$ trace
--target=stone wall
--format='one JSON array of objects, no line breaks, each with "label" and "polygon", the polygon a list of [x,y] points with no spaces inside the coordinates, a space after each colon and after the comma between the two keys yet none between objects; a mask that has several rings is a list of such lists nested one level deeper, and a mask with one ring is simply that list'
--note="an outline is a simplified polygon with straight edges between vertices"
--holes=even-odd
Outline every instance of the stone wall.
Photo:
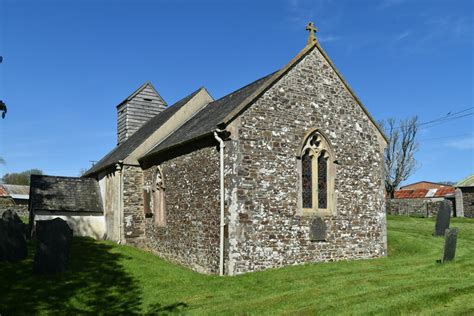
[{"label": "stone wall", "polygon": [[[228,162],[232,167],[226,173],[227,200],[229,217],[229,256],[227,264],[227,273],[236,274],[293,264],[379,257],[386,255],[386,223],[383,181],[383,142],[375,127],[316,48],[236,120],[229,129],[232,133],[231,140],[226,149]],[[302,215],[299,205],[299,182],[298,159],[305,136],[316,127],[326,135],[335,152],[336,167],[335,186],[336,203],[335,214],[322,218],[327,227],[327,237],[325,242],[311,242],[310,237],[310,225],[314,218]]]},{"label": "stone wall", "polygon": [[20,217],[27,218],[29,217],[28,204],[15,204],[12,200],[8,199],[0,199],[0,217],[3,213],[3,212],[10,209],[16,212]]},{"label": "stone wall", "polygon": [[466,217],[474,218],[474,187],[461,187],[463,204],[464,214],[465,218]]},{"label": "stone wall", "polygon": [[[146,247],[166,259],[182,264],[202,273],[218,273],[219,250],[219,154],[215,147],[205,147],[161,163],[164,179],[166,202],[166,226],[160,227],[154,223],[154,218],[146,218]],[[156,166],[144,170],[145,182],[152,186],[156,172]]]},{"label": "stone wall", "polygon": [[[387,206],[387,214],[396,215],[414,216],[421,217],[434,217],[437,213],[442,204],[443,198],[433,198],[429,199],[417,198],[412,199],[388,199],[386,204]],[[451,202],[451,214],[453,214],[453,207]]]},{"label": "stone wall", "polygon": [[123,230],[126,243],[138,246],[143,246],[145,227],[145,218],[143,208],[143,199],[142,192],[144,185],[143,173],[140,167],[130,166],[124,165],[122,170],[123,174]]}]

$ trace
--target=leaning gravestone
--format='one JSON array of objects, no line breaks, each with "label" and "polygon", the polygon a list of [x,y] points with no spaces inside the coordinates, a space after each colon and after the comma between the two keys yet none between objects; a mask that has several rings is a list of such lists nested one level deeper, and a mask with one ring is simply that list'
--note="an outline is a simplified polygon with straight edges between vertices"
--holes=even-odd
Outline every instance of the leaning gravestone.
[{"label": "leaning gravestone", "polygon": [[317,217],[313,220],[310,227],[310,240],[313,241],[325,241],[326,239],[326,232],[327,228],[325,223],[322,218]]},{"label": "leaning gravestone", "polygon": [[457,238],[459,230],[458,228],[453,228],[451,229],[446,229],[445,236],[445,240],[442,263],[443,262],[445,262],[454,260],[456,248],[457,240]]},{"label": "leaning gravestone", "polygon": [[73,233],[67,222],[59,218],[52,219],[54,220],[36,221],[36,229],[37,247],[34,262],[33,272],[37,274],[51,274],[63,272],[67,269],[69,258],[69,254]]},{"label": "leaning gravestone", "polygon": [[445,232],[445,230],[449,228],[450,223],[451,213],[450,202],[446,200],[444,200],[440,205],[440,206],[437,213],[436,220],[434,236],[443,236]]},{"label": "leaning gravestone", "polygon": [[0,261],[6,261],[13,262],[25,259],[27,256],[27,244],[24,226],[25,226],[17,214],[11,210],[7,210],[2,215],[0,221]]}]

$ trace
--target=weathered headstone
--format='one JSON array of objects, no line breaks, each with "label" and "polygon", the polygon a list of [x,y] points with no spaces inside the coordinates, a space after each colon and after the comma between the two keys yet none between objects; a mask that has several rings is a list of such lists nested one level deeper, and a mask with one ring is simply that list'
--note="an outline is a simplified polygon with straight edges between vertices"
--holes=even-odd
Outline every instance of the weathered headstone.
[{"label": "weathered headstone", "polygon": [[451,215],[451,209],[449,204],[450,202],[446,200],[444,200],[440,205],[436,218],[435,231],[433,234],[435,236],[443,236],[445,232],[445,230],[449,228]]},{"label": "weathered headstone", "polygon": [[0,222],[0,261],[6,261],[13,262],[25,259],[27,256],[27,244],[24,225],[18,215],[13,210],[7,210],[2,215]]},{"label": "weathered headstone", "polygon": [[313,220],[310,227],[310,240],[313,241],[325,241],[326,239],[326,234],[327,228],[325,223],[322,219],[318,217]]},{"label": "weathered headstone", "polygon": [[446,229],[445,234],[445,240],[442,263],[443,262],[445,262],[454,260],[456,248],[457,241],[457,237],[459,232],[459,228],[452,228],[450,229]]},{"label": "weathered headstone", "polygon": [[34,266],[33,271],[37,274],[51,274],[63,272],[67,269],[69,258],[70,246],[72,241],[73,233],[67,222],[59,218],[52,219],[54,220],[36,221],[36,228],[37,248],[34,260]]}]

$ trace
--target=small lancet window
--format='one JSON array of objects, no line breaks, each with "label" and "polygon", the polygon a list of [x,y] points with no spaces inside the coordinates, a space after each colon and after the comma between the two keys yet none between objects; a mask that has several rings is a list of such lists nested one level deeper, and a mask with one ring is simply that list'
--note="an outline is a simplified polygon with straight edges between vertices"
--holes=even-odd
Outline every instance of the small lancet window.
[{"label": "small lancet window", "polygon": [[304,144],[301,154],[301,205],[303,210],[303,214],[309,215],[313,214],[320,215],[328,215],[332,214],[334,206],[334,177],[335,173],[334,158],[328,142],[320,133],[314,132],[309,136]]},{"label": "small lancet window", "polygon": [[152,217],[153,215],[151,208],[151,189],[149,185],[148,185],[144,187],[143,192],[144,211],[145,217],[148,218]]},{"label": "small lancet window", "polygon": [[143,201],[145,217],[150,218],[154,217],[154,222],[159,226],[166,226],[166,213],[165,192],[165,188],[162,170],[158,166],[152,180],[147,182],[143,190]]},{"label": "small lancet window", "polygon": [[156,173],[152,190],[152,198],[154,218],[155,223],[159,226],[166,226],[166,212],[165,193],[165,189],[163,176],[162,171],[160,167],[158,167]]}]

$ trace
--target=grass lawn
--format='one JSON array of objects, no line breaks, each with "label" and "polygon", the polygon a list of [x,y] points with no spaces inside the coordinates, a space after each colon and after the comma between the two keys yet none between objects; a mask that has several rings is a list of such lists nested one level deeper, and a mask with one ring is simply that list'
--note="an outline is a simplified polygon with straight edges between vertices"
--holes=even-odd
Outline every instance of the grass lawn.
[{"label": "grass lawn", "polygon": [[281,314],[285,315],[344,314],[405,314],[438,315],[455,314],[474,315],[474,219],[452,219],[451,227],[460,227],[460,232],[455,263],[435,264],[436,259],[441,259],[443,239],[430,236],[434,228],[434,219],[399,217],[391,216],[388,221],[389,229],[389,254],[388,258],[287,267],[233,277],[205,276],[166,262],[151,254],[126,246],[119,246],[109,242],[99,242],[84,238],[74,238],[69,272],[53,277],[32,276],[32,255],[25,261],[13,264],[0,263],[0,315],[37,314],[56,314],[67,315],[92,313],[107,314],[162,314],[171,313],[194,314],[236,314],[240,315]]}]

